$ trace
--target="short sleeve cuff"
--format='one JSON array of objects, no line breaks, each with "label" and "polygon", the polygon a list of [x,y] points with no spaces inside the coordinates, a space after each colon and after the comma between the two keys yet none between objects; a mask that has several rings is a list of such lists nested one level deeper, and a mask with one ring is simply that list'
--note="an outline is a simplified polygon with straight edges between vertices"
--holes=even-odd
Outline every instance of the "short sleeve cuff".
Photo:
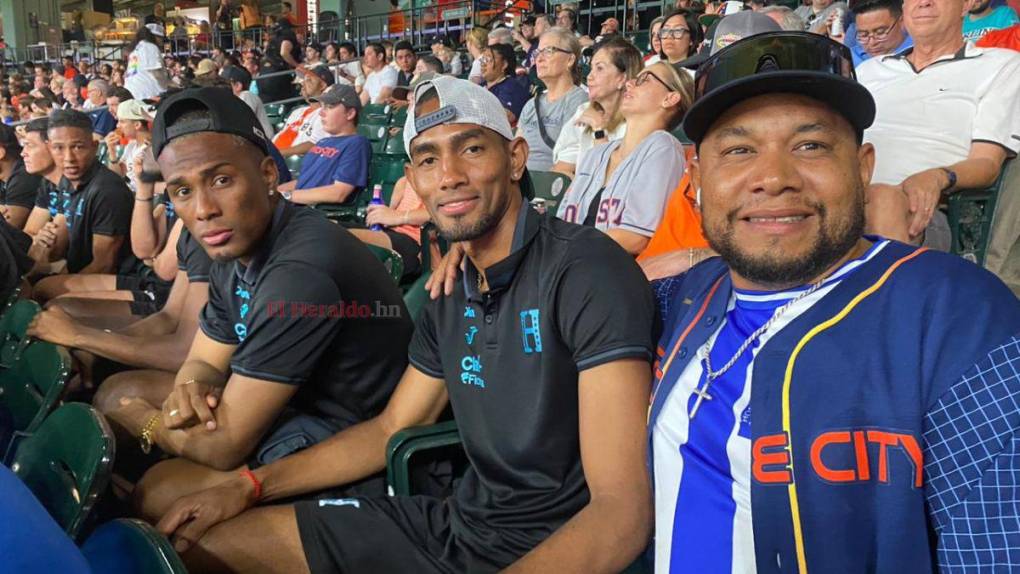
[{"label": "short sleeve cuff", "polygon": [[576,364],[579,372],[611,362],[619,360],[635,358],[644,360],[650,363],[652,359],[652,353],[650,349],[644,346],[626,346],[600,352],[577,360]]},{"label": "short sleeve cuff", "polygon": [[219,343],[229,345],[238,345],[239,341],[235,338],[226,338],[214,332],[210,326],[207,323],[204,317],[201,317],[199,326],[204,334],[211,339]]},{"label": "short sleeve cuff", "polygon": [[444,375],[441,369],[437,369],[424,364],[415,357],[409,356],[408,360],[410,364],[423,373],[429,376],[439,379],[443,379]]},{"label": "short sleeve cuff", "polygon": [[308,380],[302,377],[296,377],[254,369],[248,369],[235,362],[231,362],[231,368],[232,372],[251,378],[271,382],[292,385],[301,385]]}]

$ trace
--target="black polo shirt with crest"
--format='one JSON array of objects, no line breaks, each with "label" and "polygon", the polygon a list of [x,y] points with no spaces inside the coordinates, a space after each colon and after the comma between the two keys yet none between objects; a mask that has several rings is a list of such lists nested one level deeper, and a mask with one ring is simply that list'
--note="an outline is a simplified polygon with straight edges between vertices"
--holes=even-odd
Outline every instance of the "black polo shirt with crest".
[{"label": "black polo shirt with crest", "polygon": [[464,446],[471,465],[450,503],[452,532],[459,543],[495,565],[507,565],[541,542],[586,505],[590,498],[580,458],[578,372],[621,359],[651,360],[654,341],[655,306],[650,287],[633,258],[603,232],[539,215],[526,204],[518,215],[510,256],[484,270],[490,291],[479,293],[476,271],[469,261],[454,294],[429,303],[422,313],[409,352],[409,362],[425,374],[444,379]]},{"label": "black polo shirt with crest", "polygon": [[132,253],[129,237],[134,200],[133,196],[124,179],[95,161],[76,186],[66,178],[62,178],[58,187],[62,198],[60,209],[65,216],[68,229],[67,268],[69,273],[77,273],[93,261],[93,240],[95,235],[120,236],[124,238],[117,255],[116,273],[126,275],[135,271],[139,263]]},{"label": "black polo shirt with crest", "polygon": [[407,347],[414,329],[400,291],[377,258],[353,235],[315,210],[280,200],[256,254],[246,267],[238,261],[213,262],[209,272],[209,300],[200,317],[201,330],[215,341],[236,346],[229,365],[233,372],[255,379],[300,386],[289,405],[298,411],[331,421],[339,430],[380,413],[407,366]]}]

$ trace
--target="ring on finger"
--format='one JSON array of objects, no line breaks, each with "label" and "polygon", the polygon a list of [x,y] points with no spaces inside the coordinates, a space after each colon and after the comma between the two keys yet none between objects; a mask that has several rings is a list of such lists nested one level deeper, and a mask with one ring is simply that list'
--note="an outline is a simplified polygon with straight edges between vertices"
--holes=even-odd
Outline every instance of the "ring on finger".
[{"label": "ring on finger", "polygon": [[173,409],[167,414],[171,417],[174,417],[178,415],[179,411],[178,409]]}]

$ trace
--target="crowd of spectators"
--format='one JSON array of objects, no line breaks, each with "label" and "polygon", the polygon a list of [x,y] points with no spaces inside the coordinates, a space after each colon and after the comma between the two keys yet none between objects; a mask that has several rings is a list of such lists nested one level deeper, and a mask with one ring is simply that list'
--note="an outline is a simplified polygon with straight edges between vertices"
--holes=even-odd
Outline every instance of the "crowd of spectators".
[{"label": "crowd of spectators", "polygon": [[[950,254],[953,239],[945,203],[956,191],[990,188],[1020,150],[1020,22],[1012,8],[995,0],[812,0],[797,7],[761,0],[704,3],[681,0],[649,23],[648,39],[624,29],[615,17],[578,31],[576,5],[523,17],[514,26],[473,27],[425,46],[408,41],[321,42],[297,26],[291,7],[263,16],[256,1],[222,2],[213,22],[219,42],[200,56],[169,53],[164,21],[156,13],[139,29],[123,60],[28,62],[5,70],[0,90],[0,252],[6,258],[0,295],[18,288],[46,308],[31,322],[29,336],[66,346],[73,355],[76,396],[89,398],[118,434],[118,470],[129,485],[121,497],[132,513],[160,526],[195,571],[496,571],[522,559],[534,571],[620,571],[649,543],[654,522],[657,571],[704,572],[754,566],[759,521],[750,541],[751,492],[795,463],[812,465],[829,486],[847,480],[868,483],[868,444],[881,442],[880,468],[886,485],[886,446],[913,456],[919,445],[866,424],[832,422],[830,443],[854,444],[854,457],[823,459],[759,446],[762,439],[794,440],[788,426],[765,438],[756,429],[752,464],[750,379],[779,363],[764,351],[770,329],[798,328],[810,305],[835,306],[805,342],[847,316],[906,261],[938,251],[925,265],[961,276],[960,294],[926,268],[903,280],[927,307],[918,313],[916,329],[962,325],[969,312],[933,310],[989,291],[980,318],[996,324],[973,338],[986,342],[946,349],[949,335],[889,330],[926,388],[883,425],[901,424],[905,438],[938,414],[928,389],[981,364],[996,335],[1020,335],[1016,297],[999,280]],[[388,437],[405,427],[438,421],[449,403],[457,420],[472,469],[454,488],[453,503],[387,498],[380,472]],[[407,114],[406,124],[386,126],[385,138],[401,139],[408,161],[387,202],[373,201],[360,223],[333,223],[316,206],[348,206],[372,193],[373,156],[381,152],[359,127],[367,109]],[[1007,254],[986,266],[1020,295],[1020,199],[1002,196],[989,250]],[[404,286],[428,274],[432,300],[412,322],[400,290],[367,246],[394,252],[402,260]],[[352,320],[295,311],[367,301],[394,314]],[[686,516],[719,517],[728,539],[698,550]],[[896,525],[928,542],[926,509],[942,501],[936,494],[915,495],[921,527],[913,514]],[[839,291],[887,258],[899,257],[855,300]],[[534,198],[534,175],[561,174],[554,210]],[[432,227],[450,246],[444,258],[424,258],[422,241]],[[859,370],[881,378],[899,358],[878,354]],[[812,251],[783,239],[810,227],[818,233]],[[804,569],[804,542],[766,558],[799,561]],[[897,314],[910,295],[885,300],[875,313]],[[875,341],[886,341],[885,325],[873,321],[860,329]],[[1015,337],[998,364],[1018,364]],[[1003,195],[1020,193],[1020,177],[1002,185]],[[1015,529],[1004,533],[1007,549],[1020,548]],[[781,75],[815,65],[814,76]],[[1007,394],[1020,395],[1015,369]],[[801,347],[791,351],[786,385]],[[846,404],[848,422],[863,410]]]}]

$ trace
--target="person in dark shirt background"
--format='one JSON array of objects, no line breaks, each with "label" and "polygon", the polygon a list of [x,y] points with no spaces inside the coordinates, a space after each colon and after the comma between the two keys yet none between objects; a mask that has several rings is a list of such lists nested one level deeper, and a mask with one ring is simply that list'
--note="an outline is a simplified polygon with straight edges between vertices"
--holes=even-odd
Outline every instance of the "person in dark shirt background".
[{"label": "person in dark shirt background", "polygon": [[22,149],[14,129],[6,124],[0,124],[0,213],[14,228],[23,229],[34,206],[42,180],[41,176],[27,173],[21,155]]},{"label": "person in dark shirt background", "polygon": [[511,127],[515,127],[525,104],[531,96],[527,89],[513,79],[516,68],[516,58],[512,47],[505,44],[495,44],[487,47],[483,52],[481,63],[483,77],[486,87],[496,96],[507,111]]},{"label": "person in dark shirt background", "polygon": [[41,280],[35,286],[35,297],[41,301],[47,301],[74,289],[75,282],[88,280],[88,274],[113,274],[130,272],[138,263],[132,254],[128,238],[134,201],[132,194],[123,179],[101,165],[96,159],[97,145],[93,138],[91,122],[86,114],[72,110],[57,110],[50,116],[48,124],[48,137],[51,154],[59,157],[64,176],[58,187],[64,199],[60,208],[68,229],[67,264],[68,275],[55,275]]}]

